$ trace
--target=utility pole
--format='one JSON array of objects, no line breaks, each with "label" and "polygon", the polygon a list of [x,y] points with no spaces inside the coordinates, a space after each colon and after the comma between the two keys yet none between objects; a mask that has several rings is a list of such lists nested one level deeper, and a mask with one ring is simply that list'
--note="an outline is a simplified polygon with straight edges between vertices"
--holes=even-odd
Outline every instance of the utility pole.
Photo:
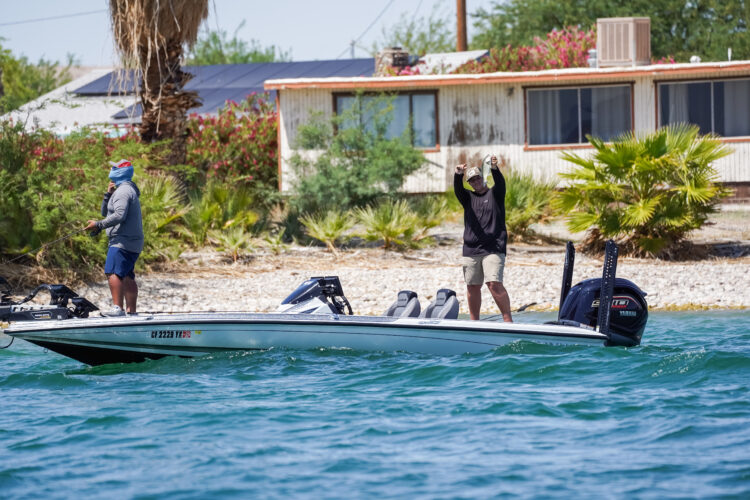
[{"label": "utility pole", "polygon": [[355,40],[352,40],[350,43],[350,55],[351,59],[354,59],[355,57]]},{"label": "utility pole", "polygon": [[456,48],[459,53],[467,50],[466,14],[466,0],[457,0],[457,43]]}]

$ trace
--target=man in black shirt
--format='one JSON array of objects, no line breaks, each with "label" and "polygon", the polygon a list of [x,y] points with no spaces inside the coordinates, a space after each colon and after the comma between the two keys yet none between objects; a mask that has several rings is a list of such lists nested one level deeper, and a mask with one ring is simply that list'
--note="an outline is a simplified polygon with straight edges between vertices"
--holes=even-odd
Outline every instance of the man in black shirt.
[{"label": "man in black shirt", "polygon": [[[507,232],[505,224],[505,197],[506,189],[505,180],[498,167],[497,157],[491,156],[491,170],[495,185],[489,189],[479,167],[467,167],[463,164],[456,166],[454,178],[454,193],[464,209],[464,241],[462,258],[464,277],[467,284],[467,294],[471,320],[479,320],[482,299],[481,294],[482,283],[486,282],[491,294],[501,311],[504,321],[512,322],[509,295],[502,284],[507,242]],[[463,184],[464,177],[474,191],[468,191]]]}]

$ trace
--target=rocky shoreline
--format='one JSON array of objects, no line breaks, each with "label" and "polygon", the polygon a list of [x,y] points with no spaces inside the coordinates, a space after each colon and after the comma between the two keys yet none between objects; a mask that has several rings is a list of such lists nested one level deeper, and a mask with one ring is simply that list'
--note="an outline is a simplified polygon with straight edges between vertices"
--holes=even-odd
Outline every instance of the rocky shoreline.
[{"label": "rocky shoreline", "polygon": [[[375,248],[347,250],[335,256],[319,247],[294,247],[277,256],[270,253],[257,253],[242,263],[229,264],[218,254],[187,254],[167,271],[153,272],[139,276],[139,311],[273,311],[285,296],[309,276],[338,275],[356,314],[381,314],[394,301],[399,290],[410,289],[417,292],[424,308],[439,288],[451,288],[457,292],[462,313],[466,313],[465,287],[459,261],[462,246],[456,240],[440,246],[406,253],[388,252]],[[750,308],[750,256],[737,258],[716,258],[692,262],[672,262],[623,258],[619,260],[617,274],[634,282],[647,292],[651,310],[692,310],[716,308]],[[542,247],[510,245],[506,264],[505,281],[514,309],[533,303],[529,310],[557,310],[564,255],[563,246]],[[601,276],[601,261],[577,254],[574,281]],[[77,292],[102,307],[110,303],[109,292],[105,280],[77,288]],[[485,288],[482,309],[483,314],[494,314],[499,311]]]}]

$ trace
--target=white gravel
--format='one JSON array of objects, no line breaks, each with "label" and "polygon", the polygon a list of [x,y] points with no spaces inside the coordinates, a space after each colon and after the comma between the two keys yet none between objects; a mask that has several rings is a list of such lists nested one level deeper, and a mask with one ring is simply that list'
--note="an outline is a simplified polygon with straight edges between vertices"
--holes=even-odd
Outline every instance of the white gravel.
[{"label": "white gravel", "polygon": [[[288,293],[310,276],[338,275],[356,314],[380,314],[394,301],[399,290],[408,289],[417,292],[424,308],[441,287],[457,291],[462,313],[467,313],[465,287],[459,262],[461,245],[453,241],[447,245],[403,254],[375,249],[346,250],[336,258],[321,248],[295,247],[280,256],[260,253],[240,264],[222,263],[217,255],[188,254],[168,272],[153,272],[139,276],[139,311],[273,311]],[[648,293],[647,301],[652,309],[750,308],[750,257],[677,263],[636,259],[619,259],[617,275],[631,280]],[[564,254],[563,247],[528,247],[511,245],[506,263],[505,282],[514,309],[526,304],[537,303],[530,310],[555,310],[558,305]],[[106,283],[103,279],[86,287],[79,287],[77,292],[101,307],[109,306],[110,298]],[[601,261],[577,254],[574,281],[601,276]],[[499,312],[485,287],[483,295],[482,312],[490,315]]]}]

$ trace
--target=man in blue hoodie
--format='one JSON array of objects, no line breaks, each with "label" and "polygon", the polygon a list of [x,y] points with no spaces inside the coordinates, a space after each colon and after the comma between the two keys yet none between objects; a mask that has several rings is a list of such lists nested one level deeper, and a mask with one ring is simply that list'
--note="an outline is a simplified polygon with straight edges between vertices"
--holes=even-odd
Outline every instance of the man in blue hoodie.
[{"label": "man in blue hoodie", "polygon": [[110,162],[111,168],[109,175],[110,182],[101,204],[101,213],[105,218],[99,221],[89,220],[85,230],[93,229],[97,231],[105,229],[109,239],[109,246],[104,269],[107,276],[114,305],[111,310],[102,312],[106,316],[121,316],[126,314],[123,308],[123,298],[127,306],[127,314],[135,314],[138,292],[134,271],[135,262],[143,248],[144,239],[141,210],[139,199],[140,191],[132,181],[133,167],[130,161],[124,159],[117,162]]}]

